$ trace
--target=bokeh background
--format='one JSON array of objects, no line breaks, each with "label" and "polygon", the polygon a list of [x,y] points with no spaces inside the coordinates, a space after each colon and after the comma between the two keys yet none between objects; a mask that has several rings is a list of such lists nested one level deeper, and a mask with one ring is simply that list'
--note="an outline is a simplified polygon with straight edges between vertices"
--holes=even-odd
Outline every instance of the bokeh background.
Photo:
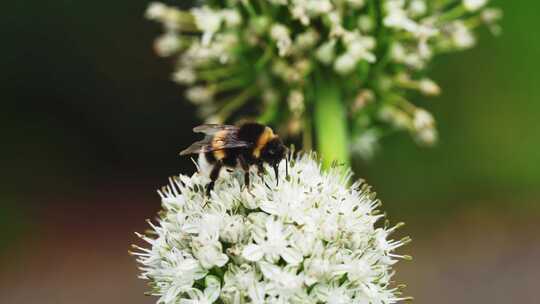
[{"label": "bokeh background", "polygon": [[[182,89],[168,79],[173,63],[155,56],[150,45],[161,29],[142,17],[147,1],[80,1],[68,0],[40,1],[18,0],[2,4],[0,55],[1,144],[0,205],[0,303],[12,304],[25,303],[154,303],[155,299],[143,295],[145,283],[137,279],[136,265],[127,253],[130,243],[138,242],[132,232],[146,229],[144,219],[155,216],[160,203],[154,189],[165,183],[168,176],[195,170],[189,159],[177,157],[177,152],[197,137],[189,131],[198,122],[193,107],[182,99]],[[435,148],[418,148],[405,133],[388,138],[378,156],[369,163],[357,161],[355,167],[358,176],[365,178],[377,191],[391,220],[408,222],[400,233],[412,236],[414,242],[402,251],[414,255],[415,261],[400,263],[396,280],[408,283],[407,293],[415,297],[417,303],[538,303],[537,287],[540,280],[540,41],[538,15],[540,2],[531,0],[493,2],[504,9],[503,35],[494,39],[486,30],[481,33],[478,47],[473,50],[440,58],[433,67],[432,73],[444,90],[441,97],[418,102],[433,111],[438,121],[441,140]]]}]

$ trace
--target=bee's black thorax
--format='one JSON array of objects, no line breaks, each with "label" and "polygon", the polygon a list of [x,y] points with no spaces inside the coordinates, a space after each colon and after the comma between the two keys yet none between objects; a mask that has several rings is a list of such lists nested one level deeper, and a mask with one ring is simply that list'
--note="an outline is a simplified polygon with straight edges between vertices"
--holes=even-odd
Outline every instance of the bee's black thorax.
[{"label": "bee's black thorax", "polygon": [[239,128],[238,135],[239,139],[255,144],[256,144],[261,135],[265,132],[266,126],[256,123],[246,123]]}]

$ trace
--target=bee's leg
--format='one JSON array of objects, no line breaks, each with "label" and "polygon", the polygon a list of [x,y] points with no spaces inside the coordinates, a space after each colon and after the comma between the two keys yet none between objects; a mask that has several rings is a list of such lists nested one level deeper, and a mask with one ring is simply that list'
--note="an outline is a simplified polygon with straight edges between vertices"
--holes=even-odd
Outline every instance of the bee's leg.
[{"label": "bee's leg", "polygon": [[210,174],[210,182],[207,186],[206,188],[206,192],[207,196],[210,196],[211,190],[213,190],[215,182],[218,179],[220,171],[223,165],[221,161],[217,161],[219,162],[216,162]]},{"label": "bee's leg", "polygon": [[263,176],[265,170],[263,164],[263,162],[259,161],[257,164],[257,171],[258,175],[262,177],[262,174]]},{"label": "bee's leg", "polygon": [[249,190],[250,188],[250,180],[249,169],[249,165],[245,159],[242,155],[239,155],[238,159],[241,166],[244,172],[245,187],[246,186]]},{"label": "bee's leg", "polygon": [[272,189],[271,188],[266,182],[264,179],[264,175],[265,171],[262,160],[257,163],[257,172],[259,176],[264,183],[268,189]]}]

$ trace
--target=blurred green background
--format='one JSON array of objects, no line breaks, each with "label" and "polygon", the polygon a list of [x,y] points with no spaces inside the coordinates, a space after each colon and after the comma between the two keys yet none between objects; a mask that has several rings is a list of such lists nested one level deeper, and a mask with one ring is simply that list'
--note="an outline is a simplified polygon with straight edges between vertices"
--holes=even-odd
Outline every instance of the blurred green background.
[{"label": "blurred green background", "polygon": [[[152,41],[162,30],[142,17],[148,1],[35,1],[23,0],[4,3],[1,14],[0,80],[2,107],[0,118],[3,143],[0,155],[2,164],[0,207],[0,303],[153,303],[155,299],[142,296],[145,283],[136,279],[136,265],[126,252],[130,243],[136,242],[132,232],[145,230],[144,219],[153,216],[160,207],[154,189],[165,183],[168,176],[194,171],[190,160],[178,157],[177,152],[196,138],[190,129],[198,123],[193,107],[182,99],[182,89],[168,79],[174,63],[157,57],[152,50]],[[433,78],[443,87],[442,97],[421,100],[417,103],[435,112],[440,133],[440,143],[434,148],[420,148],[403,133],[385,140],[377,157],[369,163],[355,161],[356,176],[365,178],[378,193],[391,220],[408,222],[402,233],[412,236],[415,241],[404,250],[416,257],[414,262],[401,263],[396,280],[409,283],[407,293],[415,297],[417,303],[537,303],[535,290],[540,272],[537,259],[540,254],[539,223],[540,207],[540,122],[540,36],[537,32],[540,1],[491,1],[504,10],[503,34],[495,39],[486,30],[480,33],[478,48],[438,59],[432,69]]]}]

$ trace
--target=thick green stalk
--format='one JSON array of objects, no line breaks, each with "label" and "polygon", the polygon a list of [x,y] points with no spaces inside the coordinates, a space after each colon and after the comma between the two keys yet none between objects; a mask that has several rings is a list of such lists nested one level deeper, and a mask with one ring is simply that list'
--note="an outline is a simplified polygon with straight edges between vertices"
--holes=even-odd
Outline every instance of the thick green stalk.
[{"label": "thick green stalk", "polygon": [[345,106],[341,97],[340,87],[336,80],[330,76],[324,77],[321,73],[315,80],[314,97],[315,101],[314,120],[318,151],[322,157],[324,167],[329,168],[335,162],[349,166],[350,164],[350,156],[348,146],[348,141],[347,120]]}]

